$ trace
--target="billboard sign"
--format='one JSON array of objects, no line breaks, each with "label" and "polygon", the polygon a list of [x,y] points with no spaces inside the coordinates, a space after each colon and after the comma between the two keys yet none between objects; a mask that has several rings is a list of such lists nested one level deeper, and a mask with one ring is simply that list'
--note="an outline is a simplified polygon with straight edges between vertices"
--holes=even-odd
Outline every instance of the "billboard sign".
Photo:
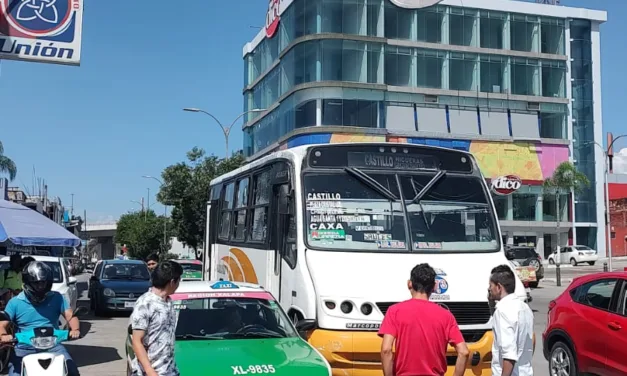
[{"label": "billboard sign", "polygon": [[75,65],[80,65],[83,6],[83,0],[0,0],[0,59],[9,59],[36,62]]}]

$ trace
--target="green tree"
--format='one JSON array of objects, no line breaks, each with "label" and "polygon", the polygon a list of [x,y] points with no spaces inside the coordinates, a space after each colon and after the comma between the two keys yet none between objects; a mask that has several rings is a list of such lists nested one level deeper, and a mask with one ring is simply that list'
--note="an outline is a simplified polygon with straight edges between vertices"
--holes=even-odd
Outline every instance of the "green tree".
[{"label": "green tree", "polygon": [[243,165],[246,162],[242,153],[236,153],[227,159],[221,159],[213,155],[207,156],[203,149],[196,147],[187,153],[187,161],[168,166],[162,173],[163,185],[157,197],[161,203],[173,206],[171,214],[173,228],[178,240],[195,251],[196,256],[203,244],[206,224],[206,207],[208,199],[210,181],[216,177],[229,172]]},{"label": "green tree", "polygon": [[5,173],[9,175],[9,180],[12,181],[14,180],[17,174],[17,168],[13,160],[8,157],[4,155],[4,150],[2,142],[0,140],[0,173]]},{"label": "green tree", "polygon": [[153,252],[163,255],[167,253],[170,248],[170,244],[169,240],[172,236],[171,225],[167,226],[168,230],[166,234],[166,239],[167,243],[164,242],[164,220],[169,220],[161,216],[157,216],[153,210],[140,211],[122,215],[119,219],[117,225],[116,242],[120,244],[126,244],[128,249],[128,256],[132,258],[143,259]]},{"label": "green tree", "polygon": [[562,162],[555,170],[552,176],[545,180],[543,186],[548,193],[555,195],[557,222],[557,244],[556,263],[558,266],[556,273],[557,285],[561,287],[561,273],[559,269],[561,254],[559,251],[560,247],[560,223],[562,218],[560,207],[560,195],[565,194],[570,195],[572,191],[580,191],[590,184],[589,180],[586,175],[576,169],[576,167],[570,162]]}]

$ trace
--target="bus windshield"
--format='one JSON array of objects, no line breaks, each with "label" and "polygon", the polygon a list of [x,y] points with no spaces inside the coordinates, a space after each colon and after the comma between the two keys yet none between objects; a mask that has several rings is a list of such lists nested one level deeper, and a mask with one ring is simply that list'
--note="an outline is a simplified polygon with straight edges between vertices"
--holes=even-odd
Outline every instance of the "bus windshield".
[{"label": "bus windshield", "polygon": [[429,172],[420,173],[406,172],[386,173],[365,171],[354,169],[344,171],[307,173],[304,177],[304,187],[306,206],[305,218],[308,244],[314,248],[359,251],[428,252],[476,252],[497,251],[499,247],[496,225],[487,194],[479,177],[461,174]]}]

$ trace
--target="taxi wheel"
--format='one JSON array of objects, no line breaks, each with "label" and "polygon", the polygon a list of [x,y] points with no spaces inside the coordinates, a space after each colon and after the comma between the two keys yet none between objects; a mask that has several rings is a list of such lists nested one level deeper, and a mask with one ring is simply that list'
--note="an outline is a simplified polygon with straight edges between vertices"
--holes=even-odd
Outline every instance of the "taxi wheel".
[{"label": "taxi wheel", "polygon": [[572,351],[566,343],[558,341],[552,347],[549,359],[549,372],[551,376],[577,376],[578,374],[577,366]]}]

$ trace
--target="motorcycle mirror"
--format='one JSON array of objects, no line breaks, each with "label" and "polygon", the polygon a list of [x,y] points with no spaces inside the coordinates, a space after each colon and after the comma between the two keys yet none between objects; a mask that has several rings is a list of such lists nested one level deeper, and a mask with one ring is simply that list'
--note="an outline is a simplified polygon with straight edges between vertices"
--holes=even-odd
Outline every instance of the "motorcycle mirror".
[{"label": "motorcycle mirror", "polygon": [[86,307],[82,306],[78,307],[74,310],[73,315],[75,317],[81,316],[88,313],[89,311]]}]

